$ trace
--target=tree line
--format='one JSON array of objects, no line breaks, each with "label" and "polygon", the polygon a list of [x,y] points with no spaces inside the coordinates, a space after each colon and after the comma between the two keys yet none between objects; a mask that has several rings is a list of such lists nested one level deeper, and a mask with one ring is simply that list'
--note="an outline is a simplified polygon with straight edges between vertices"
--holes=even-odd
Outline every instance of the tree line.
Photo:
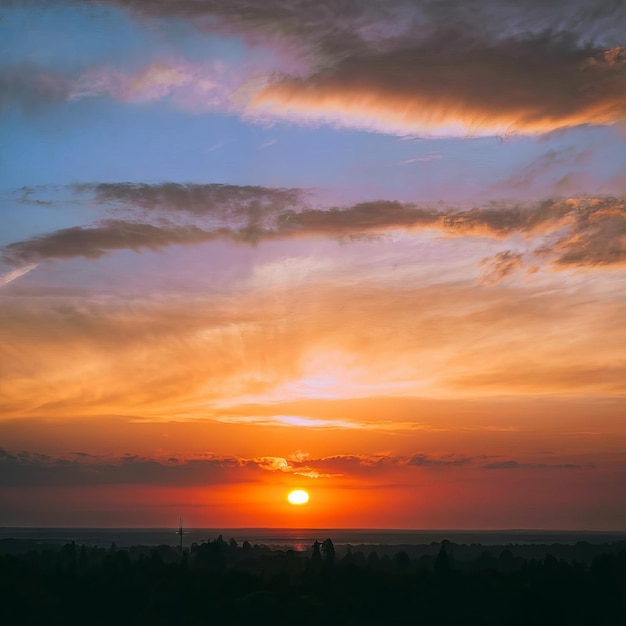
[{"label": "tree line", "polygon": [[0,541],[0,623],[67,625],[213,625],[385,625],[523,625],[624,626],[626,622],[626,542],[597,546],[581,545],[571,554],[583,557],[565,559],[553,545],[541,559],[517,555],[514,545],[495,550],[474,546],[471,558],[459,559],[466,547],[443,541],[416,558],[405,549],[390,553],[352,548],[337,550],[330,538],[315,543],[306,551],[276,550],[246,542],[226,541],[222,537],[194,544],[182,551],[166,544],[158,547],[102,548],[71,543],[63,546],[28,546]]}]

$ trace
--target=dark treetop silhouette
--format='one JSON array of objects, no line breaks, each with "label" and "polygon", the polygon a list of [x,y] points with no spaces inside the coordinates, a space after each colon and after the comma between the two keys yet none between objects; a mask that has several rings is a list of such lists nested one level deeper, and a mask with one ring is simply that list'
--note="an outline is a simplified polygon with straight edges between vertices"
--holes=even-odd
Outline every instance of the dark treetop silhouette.
[{"label": "dark treetop silhouette", "polygon": [[626,617],[626,542],[540,546],[502,546],[458,545],[446,541],[430,545],[397,547],[351,546],[336,549],[331,538],[315,542],[307,551],[275,550],[247,542],[225,541],[221,535],[217,539],[190,546],[181,551],[178,546],[116,548],[115,543],[108,549],[71,543],[60,547],[7,539],[0,541],[0,616],[2,623],[37,624],[170,624],[279,625],[283,624],[444,625],[539,625],[622,626]]}]

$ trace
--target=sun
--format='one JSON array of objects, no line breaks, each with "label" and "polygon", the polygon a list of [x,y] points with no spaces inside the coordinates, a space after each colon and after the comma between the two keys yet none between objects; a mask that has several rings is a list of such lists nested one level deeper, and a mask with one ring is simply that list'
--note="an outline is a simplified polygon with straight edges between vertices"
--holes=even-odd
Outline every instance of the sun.
[{"label": "sun", "polygon": [[288,493],[287,499],[291,505],[302,505],[306,504],[309,500],[309,495],[306,491],[302,490],[295,490]]}]

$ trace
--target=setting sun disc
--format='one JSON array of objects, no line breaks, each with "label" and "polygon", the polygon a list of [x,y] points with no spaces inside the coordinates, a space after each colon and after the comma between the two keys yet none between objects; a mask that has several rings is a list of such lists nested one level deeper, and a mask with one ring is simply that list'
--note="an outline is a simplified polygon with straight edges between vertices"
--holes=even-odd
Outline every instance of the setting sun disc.
[{"label": "setting sun disc", "polygon": [[294,490],[288,494],[287,498],[290,504],[295,505],[303,505],[307,503],[309,499],[309,496],[307,492],[303,490]]}]

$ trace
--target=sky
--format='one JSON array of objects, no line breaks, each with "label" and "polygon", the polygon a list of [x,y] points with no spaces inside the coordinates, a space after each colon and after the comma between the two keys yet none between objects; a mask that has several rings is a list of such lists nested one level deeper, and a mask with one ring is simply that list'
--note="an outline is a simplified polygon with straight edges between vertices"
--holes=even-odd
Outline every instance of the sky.
[{"label": "sky", "polygon": [[[0,0],[0,502],[0,526],[177,527],[179,516],[191,527],[241,527],[625,530],[626,509],[626,10],[619,0],[234,0]],[[285,498],[291,489],[305,489],[311,497],[306,506],[291,506]]]}]

